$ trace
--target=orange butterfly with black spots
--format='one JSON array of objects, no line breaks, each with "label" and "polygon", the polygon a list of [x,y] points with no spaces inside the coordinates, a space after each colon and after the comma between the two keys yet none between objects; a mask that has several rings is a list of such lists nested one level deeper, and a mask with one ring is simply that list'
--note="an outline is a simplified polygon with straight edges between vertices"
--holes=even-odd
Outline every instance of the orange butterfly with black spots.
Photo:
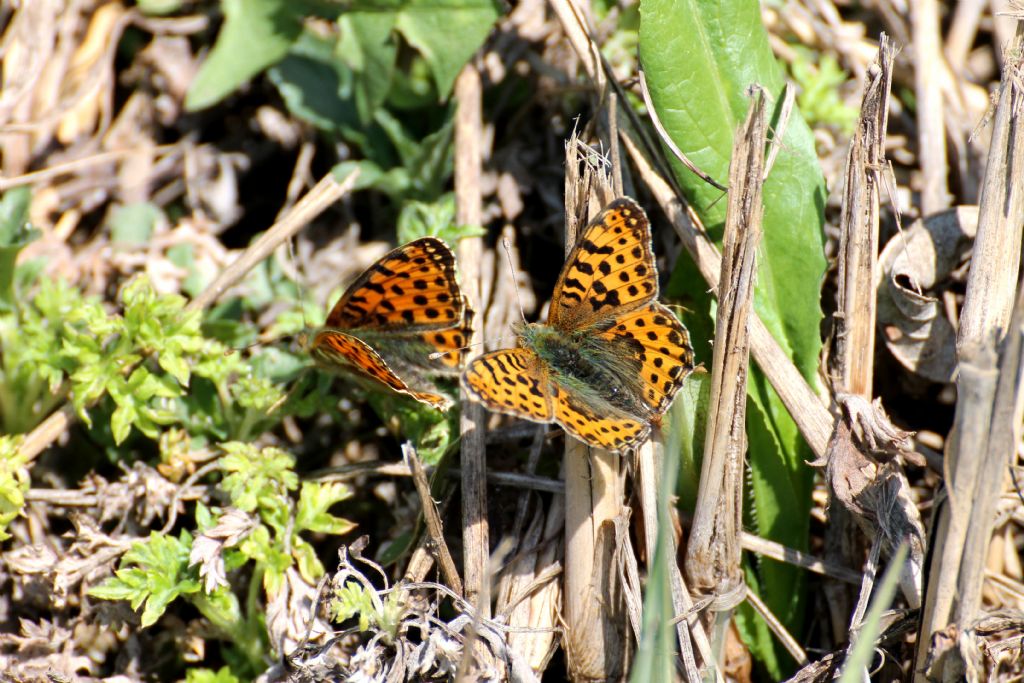
[{"label": "orange butterfly with black spots", "polygon": [[547,324],[518,324],[519,346],[482,355],[470,363],[462,379],[468,394],[491,409],[541,423],[556,422],[573,436],[590,445],[622,453],[644,441],[670,405],[686,376],[693,370],[693,354],[687,330],[668,308],[656,301],[659,290],[649,222],[643,210],[630,198],[619,198],[608,205],[581,233],[555,285]]},{"label": "orange butterfly with black spots", "polygon": [[313,337],[308,349],[315,362],[322,367],[346,373],[377,388],[384,387],[441,410],[449,408],[452,400],[440,392],[428,375],[457,375],[462,363],[462,350],[470,336],[471,312],[456,280],[454,255],[441,239],[425,237],[396,248],[368,268],[344,293],[330,312],[323,326]]}]

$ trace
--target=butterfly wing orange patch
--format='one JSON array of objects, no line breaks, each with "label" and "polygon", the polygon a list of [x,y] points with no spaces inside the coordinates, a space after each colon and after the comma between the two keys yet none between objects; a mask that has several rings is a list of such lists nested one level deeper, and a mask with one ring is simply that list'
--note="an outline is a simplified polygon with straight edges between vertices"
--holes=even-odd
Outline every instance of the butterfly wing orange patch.
[{"label": "butterfly wing orange patch", "polygon": [[463,376],[463,383],[468,393],[493,411],[507,413],[538,422],[550,422],[553,417],[550,385],[547,374],[535,353],[524,348],[502,350],[485,354],[472,361]]},{"label": "butterfly wing orange patch", "polygon": [[425,237],[396,248],[367,269],[347,290],[328,315],[325,328],[352,329],[397,330],[405,332],[437,330],[458,326],[463,318],[464,304],[455,276],[454,256],[448,246],[437,238]]},{"label": "butterfly wing orange patch", "polygon": [[442,372],[450,373],[461,368],[465,352],[465,347],[469,344],[472,334],[472,326],[473,313],[468,304],[464,303],[462,320],[458,326],[447,329],[425,332],[420,335],[421,340],[434,349],[438,355],[436,359],[427,358],[429,368]]},{"label": "butterfly wing orange patch", "polygon": [[552,390],[552,403],[556,420],[569,434],[590,445],[622,453],[647,438],[650,432],[649,425],[638,419],[606,406],[602,410],[589,406],[580,396],[553,383]]},{"label": "butterfly wing orange patch", "polygon": [[636,398],[641,401],[654,413],[659,415],[665,412],[684,380],[694,368],[694,359],[688,331],[669,309],[656,301],[647,306],[625,314],[615,319],[614,325],[597,336],[622,349],[640,362],[639,377],[641,384]]},{"label": "butterfly wing orange patch", "polygon": [[315,336],[311,346],[311,352],[318,361],[327,366],[343,368],[355,374],[378,382],[399,393],[408,395],[419,401],[441,410],[447,409],[451,403],[450,399],[440,394],[415,390],[394,372],[375,350],[356,337],[333,330],[322,330]]},{"label": "butterfly wing orange patch", "polygon": [[595,320],[621,310],[630,310],[655,299],[658,294],[657,275],[651,243],[650,226],[646,215],[635,201],[625,197],[614,200],[581,233],[561,273],[553,293],[548,324],[568,330],[584,327]]}]

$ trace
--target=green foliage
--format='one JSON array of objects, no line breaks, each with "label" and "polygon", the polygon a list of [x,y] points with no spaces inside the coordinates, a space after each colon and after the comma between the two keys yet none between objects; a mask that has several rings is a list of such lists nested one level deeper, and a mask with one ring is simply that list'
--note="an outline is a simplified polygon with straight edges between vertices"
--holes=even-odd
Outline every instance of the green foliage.
[{"label": "green foliage", "polygon": [[908,546],[903,542],[892,557],[879,585],[875,589],[870,606],[858,631],[852,634],[853,648],[849,656],[843,664],[839,683],[853,683],[864,679],[863,672],[867,671],[873,659],[877,640],[882,632],[882,618],[894,599],[899,582],[899,577],[907,560]]},{"label": "green foliage", "polygon": [[286,53],[301,31],[301,4],[284,0],[221,0],[224,17],[224,24],[211,52],[200,68],[187,93],[185,105],[189,111],[196,111],[215,104],[240,87],[243,83],[279,61]]},{"label": "green foliage", "polygon": [[480,236],[486,234],[481,226],[460,226],[455,223],[456,213],[455,198],[453,193],[445,193],[436,202],[430,203],[413,200],[406,202],[401,211],[397,223],[397,243],[402,244],[426,236],[438,237],[453,247],[461,238]]},{"label": "green foliage", "polygon": [[[727,180],[734,131],[747,115],[747,86],[758,82],[778,103],[785,79],[772,54],[756,3],[734,0],[722,3],[705,0],[645,0],[641,1],[640,54],[655,110],[675,144],[699,167],[721,182]],[[761,319],[814,387],[820,346],[820,284],[825,268],[822,227],[825,190],[811,133],[797,112],[792,115],[781,143],[782,150],[764,187],[764,240],[759,253],[755,306]],[[758,370],[750,376],[748,422],[750,448],[752,513],[748,519],[760,534],[799,549],[806,548],[812,474],[804,463],[811,455],[780,400]],[[755,568],[763,598],[793,633],[801,630],[803,592],[799,570],[766,561]],[[688,259],[682,258],[669,291],[696,313],[687,316],[699,359],[710,358],[709,335],[715,306]],[[719,191],[705,184],[672,158],[674,174],[711,234],[720,240],[727,204]],[[782,677],[782,653],[768,637],[759,638],[741,617],[741,630],[756,656],[765,663],[773,677]]]},{"label": "green foliage", "polygon": [[[215,104],[255,76],[282,61],[301,37],[303,17],[315,14],[338,21],[338,35],[331,48],[334,72],[343,69],[349,73],[351,110],[363,124],[370,123],[391,92],[399,89],[409,90],[407,76],[417,74],[430,78],[432,89],[417,88],[422,96],[419,103],[447,98],[459,70],[480,47],[499,15],[494,0],[356,0],[345,5],[322,2],[283,0],[222,0],[224,23],[213,49],[194,80],[186,99],[186,106],[191,112]],[[411,59],[400,59],[408,46],[415,50]],[[404,61],[411,65],[400,71],[398,64]]]},{"label": "green foliage", "polygon": [[845,103],[838,88],[849,80],[847,73],[843,70],[834,56],[830,54],[821,55],[816,68],[811,61],[819,55],[811,51],[797,47],[791,67],[791,71],[794,81],[801,87],[796,101],[809,122],[833,125],[846,134],[852,134],[858,117],[858,111]]},{"label": "green foliage", "polygon": [[134,610],[145,605],[141,616],[142,627],[148,627],[155,623],[173,600],[179,597],[197,593],[201,590],[201,584],[195,571],[188,566],[192,537],[187,531],[182,531],[178,538],[153,532],[145,543],[137,543],[122,557],[119,568],[112,577],[90,590],[91,596],[111,600],[128,600]]},{"label": "green foliage", "polygon": [[296,503],[290,495],[300,485],[294,471],[295,457],[277,448],[256,449],[252,444],[235,443],[222,444],[225,454],[220,463],[225,475],[222,486],[230,497],[232,505],[244,511],[255,513],[262,523],[239,546],[238,550],[246,559],[255,561],[264,573],[264,582],[268,591],[276,592],[284,578],[284,572],[295,563],[306,581],[313,583],[325,572],[313,548],[300,534],[304,532],[343,534],[353,529],[352,523],[329,513],[330,508],[351,496],[348,487],[338,483],[304,482]]},{"label": "green foliage", "polygon": [[8,526],[21,512],[25,503],[24,497],[30,486],[29,458],[19,452],[21,437],[2,435],[0,439],[0,541],[6,540],[11,537],[6,531]]},{"label": "green foliage", "polygon": [[14,297],[15,264],[18,253],[32,241],[38,237],[38,232],[30,227],[28,221],[28,213],[31,195],[27,186],[7,191],[0,200],[0,310],[10,310],[15,303]]},{"label": "green foliage", "polygon": [[358,629],[364,632],[373,629],[389,635],[393,641],[397,634],[405,608],[398,591],[389,592],[383,599],[369,586],[353,580],[346,582],[344,586],[336,591],[330,603],[331,619],[341,622],[358,615]]},{"label": "green foliage", "polygon": [[242,683],[240,679],[232,673],[228,666],[224,666],[216,672],[210,669],[202,668],[192,668],[186,671],[185,683]]}]

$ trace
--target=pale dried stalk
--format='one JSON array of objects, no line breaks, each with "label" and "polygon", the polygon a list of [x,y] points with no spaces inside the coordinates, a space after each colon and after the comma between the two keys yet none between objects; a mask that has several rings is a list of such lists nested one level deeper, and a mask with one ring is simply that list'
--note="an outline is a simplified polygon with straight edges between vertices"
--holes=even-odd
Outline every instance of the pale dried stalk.
[{"label": "pale dried stalk", "polygon": [[[624,672],[624,620],[621,616],[622,606],[613,596],[612,551],[614,547],[614,522],[622,509],[623,489],[618,456],[604,449],[591,448],[567,435],[563,461],[565,480],[565,545],[564,606],[565,633],[563,641],[570,672],[575,680],[605,680],[619,678]],[[593,193],[607,195],[611,192],[607,174],[586,164],[582,181],[579,175],[581,159],[586,152],[573,134],[566,147],[566,236],[565,253],[569,254],[576,241],[578,221]]]},{"label": "pale dried stalk", "polygon": [[918,160],[923,179],[921,191],[921,213],[926,216],[948,207],[946,136],[943,96],[939,76],[942,70],[938,66],[945,61],[941,48],[938,0],[914,0],[910,3],[913,38],[910,46],[914,54],[915,92],[917,103]]},{"label": "pale dried stalk", "polygon": [[[994,119],[994,130],[981,195],[978,232],[961,316],[958,342],[959,368],[957,412],[947,449],[949,503],[939,510],[931,544],[942,553],[933,560],[926,592],[921,630],[915,655],[915,671],[919,671],[926,660],[932,633],[946,627],[954,619],[967,625],[976,614],[984,557],[991,536],[993,507],[1003,486],[1007,460],[1013,453],[1012,429],[1019,357],[1017,330],[1003,352],[1005,378],[997,367],[995,348],[1007,331],[1018,274],[1022,223],[1024,219],[1024,189],[1019,181],[1024,171],[1024,86],[1021,73],[1024,25],[1019,23],[1016,38],[1005,59],[1000,96]],[[922,672],[914,680],[926,681]]]},{"label": "pale dried stalk", "polygon": [[876,318],[876,298],[880,191],[885,160],[884,149],[895,48],[883,32],[876,61],[867,72],[859,122],[852,141],[846,167],[840,226],[838,310],[842,313],[836,316],[836,383],[843,391],[858,394],[869,399],[873,396],[873,379]]},{"label": "pale dried stalk", "polygon": [[721,603],[714,607],[714,644],[719,661],[724,651],[726,630],[734,608],[742,601],[746,593],[740,564],[742,553],[738,535],[742,525],[742,494],[744,463],[747,448],[746,421],[747,372],[749,363],[748,322],[754,289],[757,249],[761,236],[763,171],[767,129],[764,93],[759,87],[754,94],[746,120],[736,136],[731,157],[729,201],[725,229],[709,404],[700,482],[691,533],[687,547],[685,568],[692,592],[713,594]]},{"label": "pale dried stalk", "polygon": [[[235,261],[227,268],[197,297],[186,306],[187,311],[201,310],[212,304],[231,286],[240,280],[253,267],[349,191],[355,183],[359,173],[358,169],[348,175],[341,183],[337,182],[332,174],[328,174],[297,203],[287,216],[273,225]],[[70,401],[49,416],[24,438],[18,451],[33,459],[54,442],[70,425],[75,416],[75,411]]]},{"label": "pale dried stalk", "polygon": [[1010,318],[1020,259],[1021,236],[1024,225],[1024,135],[1024,76],[1021,69],[1021,52],[1024,47],[1024,21],[1018,27],[1017,36],[1007,53],[1001,83],[1001,90],[994,118],[992,137],[980,199],[978,228],[960,321],[958,348],[961,352],[967,347],[981,345],[990,331],[997,330],[1002,337]]},{"label": "pale dried stalk", "polygon": [[[491,605],[478,599],[488,581],[489,533],[486,499],[486,456],[483,406],[467,399],[464,389],[460,389],[462,410],[460,419],[462,479],[461,486],[463,529],[463,569],[466,599],[487,619],[491,613]],[[456,203],[456,222],[460,225],[481,225],[482,203],[479,184],[482,165],[482,87],[479,73],[472,62],[465,66],[456,80],[454,94],[457,104],[454,138],[455,153],[454,176]],[[458,246],[459,263],[462,273],[462,289],[474,310],[478,310],[480,299],[480,266],[483,250],[482,237],[462,239]],[[479,349],[481,316],[477,315],[473,324],[472,349]]]}]

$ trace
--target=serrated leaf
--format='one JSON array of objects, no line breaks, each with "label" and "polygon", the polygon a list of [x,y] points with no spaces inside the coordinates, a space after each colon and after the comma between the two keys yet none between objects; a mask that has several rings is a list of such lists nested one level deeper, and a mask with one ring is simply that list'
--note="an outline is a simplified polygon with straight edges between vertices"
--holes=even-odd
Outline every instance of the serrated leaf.
[{"label": "serrated leaf", "polygon": [[351,495],[349,488],[340,482],[329,483],[311,482],[303,482],[297,507],[295,526],[297,531],[305,530],[322,533],[338,535],[350,532],[355,525],[349,521],[329,513],[329,509],[338,502],[348,499]]},{"label": "serrated leaf", "polygon": [[138,415],[136,408],[133,402],[126,401],[118,404],[111,417],[111,430],[115,444],[119,445],[125,441],[130,434],[132,425],[135,421]]},{"label": "serrated leaf", "polygon": [[282,59],[301,32],[301,14],[295,4],[286,0],[222,0],[221,6],[226,18],[213,48],[196,75],[186,97],[185,104],[187,111],[197,111],[217,103],[248,80]]}]

